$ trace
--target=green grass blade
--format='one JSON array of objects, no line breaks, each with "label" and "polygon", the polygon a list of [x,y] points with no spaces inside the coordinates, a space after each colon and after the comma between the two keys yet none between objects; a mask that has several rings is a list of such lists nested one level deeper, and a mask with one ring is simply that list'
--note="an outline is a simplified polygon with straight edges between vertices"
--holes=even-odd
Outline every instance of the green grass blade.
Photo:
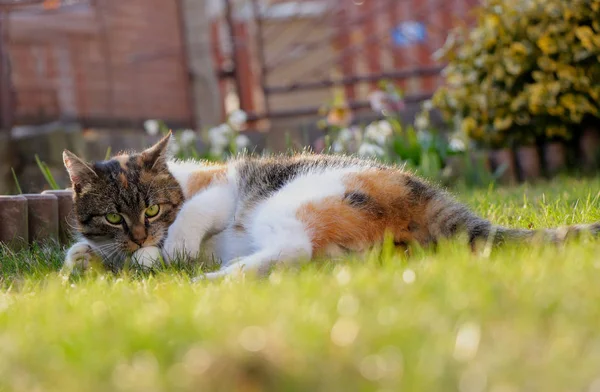
[{"label": "green grass blade", "polygon": [[46,163],[40,160],[38,155],[36,153],[35,158],[36,162],[39,168],[50,187],[54,190],[58,190],[62,188],[60,188]]},{"label": "green grass blade", "polygon": [[111,156],[112,150],[110,146],[107,149],[105,156],[105,160],[109,160]]},{"label": "green grass blade", "polygon": [[12,174],[17,190],[18,194],[23,194],[21,187],[15,172],[14,170],[15,169],[11,167],[11,170]]}]

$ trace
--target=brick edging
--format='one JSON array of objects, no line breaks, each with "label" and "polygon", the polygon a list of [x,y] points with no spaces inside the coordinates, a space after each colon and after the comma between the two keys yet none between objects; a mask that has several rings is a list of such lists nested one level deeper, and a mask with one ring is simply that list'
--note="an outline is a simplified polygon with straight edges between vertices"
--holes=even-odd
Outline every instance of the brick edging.
[{"label": "brick edging", "polygon": [[0,196],[0,242],[8,245],[11,249],[18,250],[23,249],[32,244],[53,241],[65,245],[70,241],[71,236],[74,225],[72,214],[73,202],[73,190],[54,190],[52,191],[45,191],[40,194],[28,194],[9,196]]}]

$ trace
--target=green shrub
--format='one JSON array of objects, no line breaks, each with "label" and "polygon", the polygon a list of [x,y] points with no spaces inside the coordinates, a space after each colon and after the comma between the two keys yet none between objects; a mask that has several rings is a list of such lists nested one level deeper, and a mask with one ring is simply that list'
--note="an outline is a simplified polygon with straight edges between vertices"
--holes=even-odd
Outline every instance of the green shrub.
[{"label": "green shrub", "polygon": [[436,92],[433,102],[447,118],[452,120],[474,140],[486,146],[499,147],[517,144],[526,144],[539,140],[560,138],[570,139],[584,120],[597,120],[600,116],[600,0],[487,0],[478,11],[477,25],[471,30],[460,28],[451,33],[446,44],[436,55],[449,63],[443,73],[447,84]]}]

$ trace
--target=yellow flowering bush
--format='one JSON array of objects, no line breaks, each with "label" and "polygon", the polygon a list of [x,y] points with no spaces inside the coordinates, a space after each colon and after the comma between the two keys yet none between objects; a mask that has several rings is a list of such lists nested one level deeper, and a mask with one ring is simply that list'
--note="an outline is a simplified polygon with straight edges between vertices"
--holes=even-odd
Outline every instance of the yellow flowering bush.
[{"label": "yellow flowering bush", "polygon": [[541,139],[570,138],[584,120],[597,120],[600,116],[600,0],[486,0],[480,8],[476,26],[472,29],[458,28],[450,34],[445,45],[436,55],[449,63],[443,72],[446,82],[436,93],[433,99],[434,104],[449,119],[453,119],[459,127],[473,139],[485,145],[498,147],[514,144],[525,144]]}]

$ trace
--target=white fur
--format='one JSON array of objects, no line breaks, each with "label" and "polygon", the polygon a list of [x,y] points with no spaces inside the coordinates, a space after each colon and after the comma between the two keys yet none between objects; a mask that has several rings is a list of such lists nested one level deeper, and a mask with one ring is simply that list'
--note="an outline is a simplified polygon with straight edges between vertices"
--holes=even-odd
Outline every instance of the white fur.
[{"label": "white fur", "polygon": [[147,247],[143,247],[137,250],[132,256],[132,260],[139,265],[143,267],[150,268],[159,263],[161,259],[161,251],[158,247],[152,246]]},{"label": "white fur", "polygon": [[234,185],[227,183],[211,187],[187,200],[170,228],[163,248],[167,259],[173,259],[181,253],[186,256],[195,257],[200,253],[202,242],[209,233],[215,233],[223,231],[231,220],[235,209],[236,197],[236,191]]},{"label": "white fur", "polygon": [[71,270],[75,267],[87,268],[95,254],[92,247],[88,242],[84,241],[80,241],[71,246],[67,253],[62,267],[66,270]]},{"label": "white fur", "polygon": [[[312,255],[312,245],[308,229],[296,216],[299,208],[309,202],[316,202],[332,196],[343,196],[346,190],[343,177],[348,173],[357,172],[362,168],[329,169],[315,173],[306,173],[293,180],[270,197],[260,202],[249,216],[246,226],[246,231],[241,233],[233,228],[235,222],[238,198],[235,177],[235,170],[230,170],[227,183],[212,186],[188,200],[169,230],[164,249],[166,257],[171,258],[182,252],[189,256],[197,255],[205,238],[208,233],[216,234],[209,242],[216,257],[224,261],[222,270],[204,275],[209,279],[242,274],[246,272],[265,274],[274,265],[281,262],[296,262],[310,259]],[[177,175],[185,181],[183,173]]]}]

